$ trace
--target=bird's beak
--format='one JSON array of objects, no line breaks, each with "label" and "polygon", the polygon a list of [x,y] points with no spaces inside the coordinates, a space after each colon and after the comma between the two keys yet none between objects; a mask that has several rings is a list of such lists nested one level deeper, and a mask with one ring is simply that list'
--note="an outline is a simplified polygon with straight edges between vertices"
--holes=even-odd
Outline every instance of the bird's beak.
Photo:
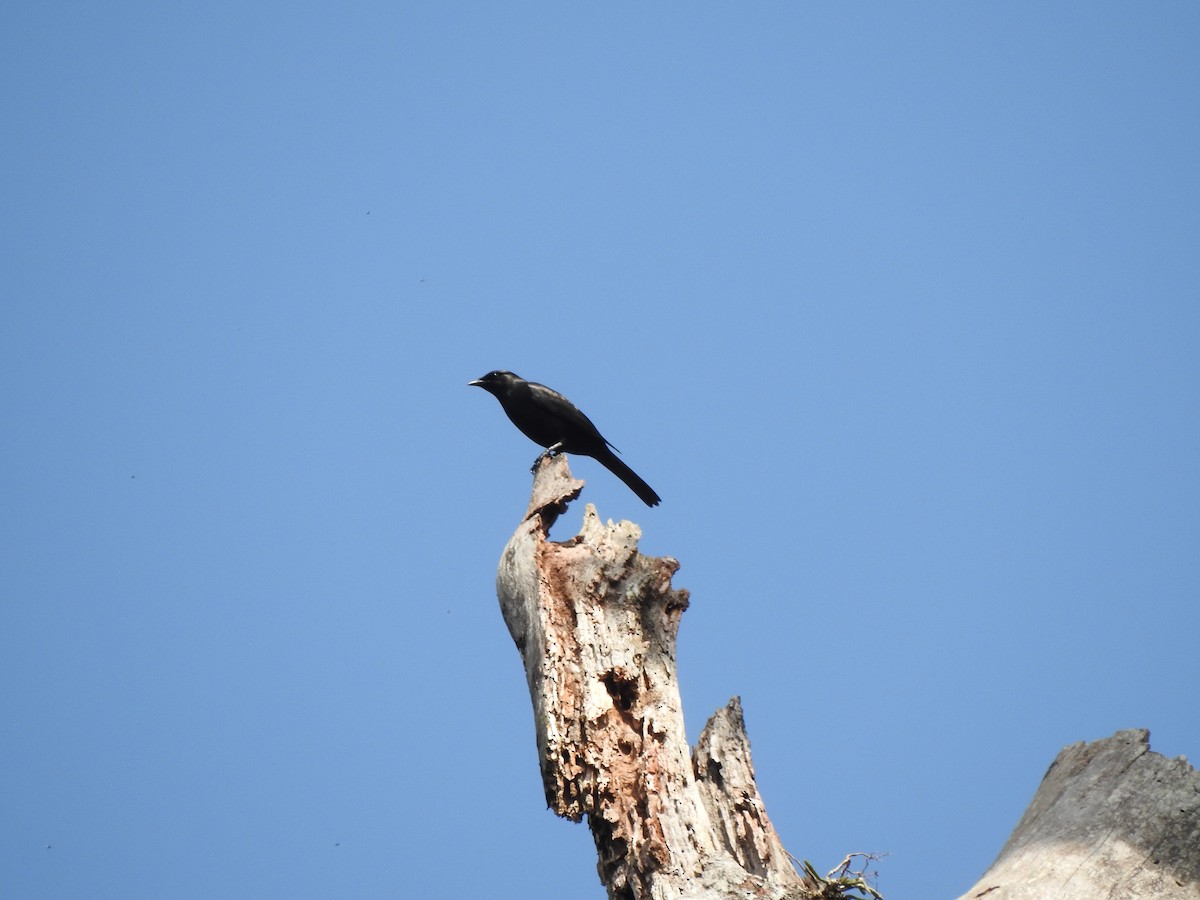
[{"label": "bird's beak", "polygon": [[468,386],[478,386],[483,387],[484,385],[482,381],[478,379],[468,382]]}]

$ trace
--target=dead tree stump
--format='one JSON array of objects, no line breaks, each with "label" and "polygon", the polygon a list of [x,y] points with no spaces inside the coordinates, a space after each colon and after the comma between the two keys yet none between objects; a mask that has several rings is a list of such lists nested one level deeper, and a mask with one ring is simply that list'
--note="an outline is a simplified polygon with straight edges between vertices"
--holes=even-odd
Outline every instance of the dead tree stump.
[{"label": "dead tree stump", "polygon": [[674,559],[645,557],[636,551],[641,529],[629,521],[603,525],[589,504],[580,534],[562,543],[547,540],[551,524],[583,487],[570,476],[564,456],[540,464],[530,509],[503,552],[496,585],[503,615],[522,657],[534,710],[541,772],[547,803],[557,814],[578,822],[586,815],[598,852],[598,872],[611,897],[632,900],[647,898],[800,898],[807,895],[771,825],[756,787],[740,707],[736,698],[708,722],[693,758],[686,741],[676,668],[676,632],[689,595],[670,584],[678,565]]},{"label": "dead tree stump", "polygon": [[[628,521],[603,525],[589,503],[579,535],[562,543],[548,540],[550,526],[583,489],[560,456],[544,459],[538,467],[530,507],[502,554],[496,585],[503,615],[522,658],[534,711],[538,752],[546,802],[556,814],[579,822],[586,817],[597,848],[599,874],[612,900],[834,900],[875,894],[845,861],[839,872],[821,878],[807,863],[799,874],[780,843],[757,789],[739,700],[735,698],[708,721],[693,753],[686,742],[676,668],[676,634],[689,594],[670,585],[679,562],[638,553],[639,527]],[[1125,731],[1103,741],[1063,749],[996,862],[961,900],[1200,900],[1200,778],[1184,759],[1168,760],[1149,751],[1146,731]]]}]

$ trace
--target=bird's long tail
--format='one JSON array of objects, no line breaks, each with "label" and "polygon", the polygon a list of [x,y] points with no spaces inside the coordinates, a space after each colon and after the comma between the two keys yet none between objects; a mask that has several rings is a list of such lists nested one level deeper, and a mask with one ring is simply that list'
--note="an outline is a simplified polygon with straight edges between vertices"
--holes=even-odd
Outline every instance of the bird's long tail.
[{"label": "bird's long tail", "polygon": [[621,480],[645,503],[651,507],[657,505],[661,502],[661,498],[649,485],[618,457],[611,451],[607,451],[605,455],[594,457]]}]

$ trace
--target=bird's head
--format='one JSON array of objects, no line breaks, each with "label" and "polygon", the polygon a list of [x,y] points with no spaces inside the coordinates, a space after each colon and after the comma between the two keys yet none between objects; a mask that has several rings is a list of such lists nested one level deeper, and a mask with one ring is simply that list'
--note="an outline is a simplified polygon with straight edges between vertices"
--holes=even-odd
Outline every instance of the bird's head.
[{"label": "bird's head", "polygon": [[515,384],[522,380],[513,373],[505,370],[494,370],[479,378],[468,382],[468,386],[477,386],[497,396],[503,395]]}]

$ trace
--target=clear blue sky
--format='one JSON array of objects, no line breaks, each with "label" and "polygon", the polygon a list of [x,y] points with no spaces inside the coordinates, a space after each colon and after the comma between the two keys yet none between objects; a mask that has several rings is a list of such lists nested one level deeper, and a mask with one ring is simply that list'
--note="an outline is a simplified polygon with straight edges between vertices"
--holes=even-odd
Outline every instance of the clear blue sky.
[{"label": "clear blue sky", "polygon": [[678,651],[690,736],[732,695],[742,695],[766,806],[790,851],[826,870],[850,850],[888,851],[878,884],[890,900],[957,897],[989,866],[1061,746],[1148,726],[1156,751],[1200,755],[1200,35],[1195,3],[669,4],[8,4],[0,15],[1,223],[0,443],[0,895],[24,900],[478,897],[602,899],[588,832],[544,811],[526,685],[492,590],[497,557],[525,507],[534,448],[468,380],[497,367],[552,385],[579,403],[665,500],[652,511],[590,459],[572,462],[602,516],[640,522],[645,551],[681,559],[676,584],[693,592]]}]

